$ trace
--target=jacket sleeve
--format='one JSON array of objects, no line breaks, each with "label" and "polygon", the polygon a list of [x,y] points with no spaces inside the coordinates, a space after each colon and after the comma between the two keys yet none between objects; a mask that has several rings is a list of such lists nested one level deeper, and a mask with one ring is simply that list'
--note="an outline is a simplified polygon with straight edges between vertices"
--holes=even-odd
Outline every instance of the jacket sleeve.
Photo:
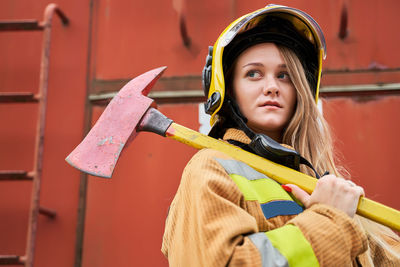
[{"label": "jacket sleeve", "polygon": [[322,266],[351,266],[356,257],[367,249],[367,237],[364,231],[356,222],[343,212],[335,208],[320,204],[316,204],[311,207],[287,223],[297,226],[302,232],[305,237],[310,243],[321,267]]},{"label": "jacket sleeve", "polygon": [[[352,242],[363,243],[363,237],[357,236],[361,231],[346,215],[322,205],[316,205],[297,216],[286,225],[268,232],[259,232],[256,218],[251,215],[243,208],[247,204],[240,190],[222,167],[215,159],[216,154],[207,152],[203,150],[196,154],[185,168],[179,188],[171,205],[166,224],[163,240],[162,251],[168,259],[170,266],[300,266],[310,266],[308,255],[316,261],[314,265],[318,266],[318,261],[323,267],[325,262],[335,262],[335,266],[345,266],[338,264],[337,259],[347,257],[349,253],[355,256],[362,252],[363,246],[353,246]],[[331,260],[325,261],[331,256],[329,252],[338,240],[323,240],[329,237],[329,233],[333,236],[337,235],[336,229],[346,228],[339,235],[341,241],[349,245],[344,248],[340,248]],[[355,232],[353,237],[347,237],[348,231]],[[303,263],[297,260],[303,256]],[[323,228],[318,224],[322,222]],[[344,251],[344,255],[339,255]]]}]

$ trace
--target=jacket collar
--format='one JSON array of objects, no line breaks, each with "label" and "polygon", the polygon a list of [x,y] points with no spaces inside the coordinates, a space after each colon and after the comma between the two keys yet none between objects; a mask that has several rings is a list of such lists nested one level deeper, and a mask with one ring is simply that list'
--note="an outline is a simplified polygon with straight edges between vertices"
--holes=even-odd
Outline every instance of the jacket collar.
[{"label": "jacket collar", "polygon": [[249,144],[251,141],[251,139],[241,130],[233,128],[228,128],[230,129],[227,129],[223,137],[223,140],[234,140],[245,144]]}]

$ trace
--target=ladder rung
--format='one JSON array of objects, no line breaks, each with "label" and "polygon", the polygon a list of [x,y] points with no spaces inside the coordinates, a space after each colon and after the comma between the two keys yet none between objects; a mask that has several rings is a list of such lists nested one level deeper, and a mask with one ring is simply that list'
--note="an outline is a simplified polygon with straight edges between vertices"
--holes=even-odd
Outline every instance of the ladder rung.
[{"label": "ladder rung", "polygon": [[0,21],[0,31],[28,31],[43,30],[43,28],[39,23],[37,20],[12,20],[8,21]]},{"label": "ladder rung", "polygon": [[24,102],[38,102],[38,98],[33,93],[29,92],[0,92],[0,103],[5,103]]},{"label": "ladder rung", "polygon": [[33,178],[32,174],[26,171],[22,170],[0,170],[0,181],[13,180],[32,180]]},{"label": "ladder rung", "polygon": [[21,259],[24,257],[13,255],[0,255],[0,265],[23,265],[24,263],[25,262]]},{"label": "ladder rung", "polygon": [[42,215],[49,217],[50,219],[54,219],[57,215],[57,212],[53,210],[46,208],[42,206],[40,206],[39,209],[39,213]]}]

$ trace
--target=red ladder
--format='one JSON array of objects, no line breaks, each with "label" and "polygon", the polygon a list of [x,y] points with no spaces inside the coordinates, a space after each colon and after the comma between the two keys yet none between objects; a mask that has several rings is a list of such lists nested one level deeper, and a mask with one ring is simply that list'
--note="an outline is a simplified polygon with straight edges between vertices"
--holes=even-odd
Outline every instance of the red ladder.
[{"label": "red ladder", "polygon": [[38,217],[39,213],[47,216],[51,218],[55,218],[57,212],[39,206],[43,157],[44,135],[46,112],[49,66],[51,31],[53,14],[57,14],[64,26],[68,26],[69,20],[56,4],[49,4],[44,11],[44,19],[40,22],[36,20],[26,20],[0,21],[0,31],[43,31],[43,40],[41,57],[39,89],[37,95],[30,92],[0,92],[0,103],[21,103],[34,102],[38,103],[38,116],[33,171],[19,170],[0,170],[0,180],[10,180],[17,181],[30,180],[33,182],[32,187],[31,201],[28,228],[26,251],[25,255],[20,256],[16,255],[0,255],[0,265],[24,265],[27,267],[33,267],[36,236]]}]

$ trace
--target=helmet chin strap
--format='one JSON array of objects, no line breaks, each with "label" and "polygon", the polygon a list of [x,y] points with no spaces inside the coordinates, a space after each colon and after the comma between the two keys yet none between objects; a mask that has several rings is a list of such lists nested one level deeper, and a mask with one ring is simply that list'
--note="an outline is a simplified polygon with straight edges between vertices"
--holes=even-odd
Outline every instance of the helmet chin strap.
[{"label": "helmet chin strap", "polygon": [[[245,150],[249,151],[274,162],[299,171],[300,167],[300,163],[306,165],[314,171],[316,178],[320,179],[320,175],[316,171],[310,162],[303,157],[296,151],[283,146],[265,134],[256,133],[249,128],[246,124],[247,120],[241,113],[236,101],[226,94],[226,107],[232,118],[236,124],[251,140],[250,144],[244,144],[234,140],[228,140],[228,142],[238,146]],[[324,175],[329,174],[327,171]]]}]

